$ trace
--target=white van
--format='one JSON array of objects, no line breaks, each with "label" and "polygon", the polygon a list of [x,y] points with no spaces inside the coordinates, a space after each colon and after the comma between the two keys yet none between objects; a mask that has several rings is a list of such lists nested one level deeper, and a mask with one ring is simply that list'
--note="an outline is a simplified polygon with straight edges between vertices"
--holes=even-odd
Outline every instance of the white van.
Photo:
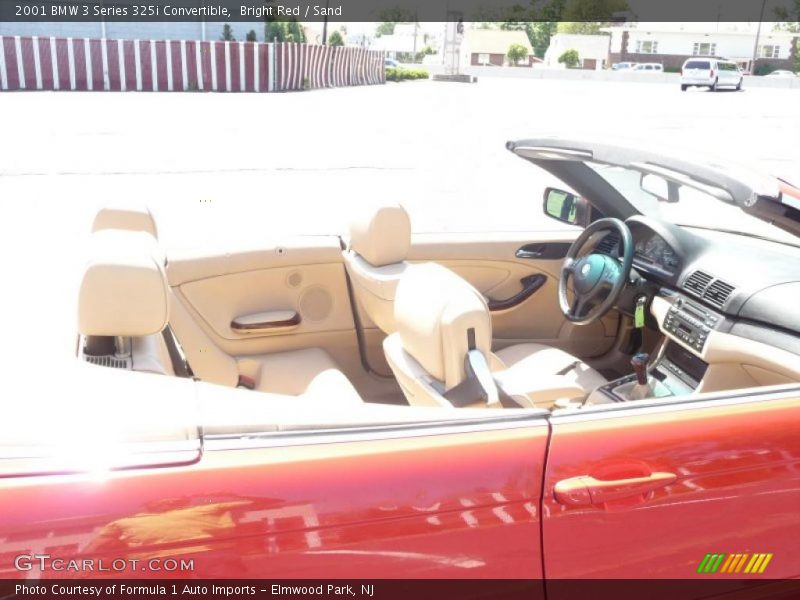
[{"label": "white van", "polygon": [[650,73],[663,73],[663,65],[658,63],[637,63],[632,69],[632,71],[637,73],[641,72]]},{"label": "white van", "polygon": [[685,91],[690,86],[697,86],[708,87],[711,91],[715,91],[720,87],[733,87],[738,90],[742,89],[743,75],[736,63],[719,58],[709,57],[694,57],[685,61],[681,70],[681,90]]}]

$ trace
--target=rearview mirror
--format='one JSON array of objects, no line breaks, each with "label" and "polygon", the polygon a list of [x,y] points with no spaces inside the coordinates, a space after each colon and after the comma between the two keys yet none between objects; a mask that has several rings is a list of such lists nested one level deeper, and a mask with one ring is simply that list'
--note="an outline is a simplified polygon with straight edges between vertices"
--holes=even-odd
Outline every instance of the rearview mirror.
[{"label": "rearview mirror", "polygon": [[646,173],[641,175],[640,186],[642,190],[654,196],[660,201],[674,203],[679,201],[679,185],[660,176],[650,173]]},{"label": "rearview mirror", "polygon": [[590,210],[588,202],[584,199],[571,193],[566,191],[547,187],[544,193],[544,204],[543,206],[545,214],[555,219],[568,224],[585,227],[588,223]]}]

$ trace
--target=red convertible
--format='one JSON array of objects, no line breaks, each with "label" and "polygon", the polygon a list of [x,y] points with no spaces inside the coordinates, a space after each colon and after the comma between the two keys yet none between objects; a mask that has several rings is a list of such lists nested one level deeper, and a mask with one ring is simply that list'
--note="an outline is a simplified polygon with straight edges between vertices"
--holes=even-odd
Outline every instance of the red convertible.
[{"label": "red convertible", "polygon": [[76,351],[62,366],[42,365],[45,375],[0,423],[0,574],[4,578],[138,577],[261,578],[679,578],[784,579],[800,575],[800,191],[783,181],[708,160],[590,141],[541,138],[508,143],[509,151],[563,183],[543,191],[543,211],[563,226],[538,233],[412,234],[409,216],[400,205],[384,205],[354,216],[349,235],[300,236],[262,247],[242,246],[165,255],[153,215],[146,208],[109,206],[97,213],[90,236],[90,252],[79,280]]}]

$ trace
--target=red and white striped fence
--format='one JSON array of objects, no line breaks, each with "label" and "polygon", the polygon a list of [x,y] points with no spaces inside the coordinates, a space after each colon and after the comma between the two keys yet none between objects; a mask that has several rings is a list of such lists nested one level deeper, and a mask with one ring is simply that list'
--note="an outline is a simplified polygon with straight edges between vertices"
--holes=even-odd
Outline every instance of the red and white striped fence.
[{"label": "red and white striped fence", "polygon": [[110,40],[74,38],[0,36],[0,90],[159,91],[186,91],[268,92],[385,83],[384,56],[382,52],[352,48],[286,43],[269,44],[252,42],[198,41]]},{"label": "red and white striped fence", "polygon": [[311,88],[334,87],[385,83],[384,53],[357,48],[284,43],[276,44],[276,58],[279,87],[281,91]]}]

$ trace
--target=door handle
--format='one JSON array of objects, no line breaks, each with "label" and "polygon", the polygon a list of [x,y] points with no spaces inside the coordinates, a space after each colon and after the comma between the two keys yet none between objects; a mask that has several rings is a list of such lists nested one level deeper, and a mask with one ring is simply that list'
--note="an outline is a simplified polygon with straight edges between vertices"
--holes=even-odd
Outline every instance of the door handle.
[{"label": "door handle", "polygon": [[647,476],[607,481],[588,476],[580,476],[559,481],[555,484],[554,491],[555,499],[562,504],[574,506],[581,506],[596,505],[644,494],[672,483],[678,478],[675,474],[664,472],[654,472]]},{"label": "door handle", "polygon": [[541,273],[525,277],[520,280],[523,288],[520,292],[509,298],[501,300],[487,299],[487,303],[489,310],[493,312],[498,311],[507,310],[520,304],[526,300],[542,287],[546,281],[547,277]]},{"label": "door handle", "polygon": [[542,257],[543,251],[542,249],[534,250],[524,248],[520,248],[515,255],[518,258],[533,259]]},{"label": "door handle", "polygon": [[557,259],[562,259],[566,256],[571,244],[564,242],[547,242],[545,243],[533,243],[522,246],[515,252],[515,257],[525,259],[546,259],[550,260]]}]

